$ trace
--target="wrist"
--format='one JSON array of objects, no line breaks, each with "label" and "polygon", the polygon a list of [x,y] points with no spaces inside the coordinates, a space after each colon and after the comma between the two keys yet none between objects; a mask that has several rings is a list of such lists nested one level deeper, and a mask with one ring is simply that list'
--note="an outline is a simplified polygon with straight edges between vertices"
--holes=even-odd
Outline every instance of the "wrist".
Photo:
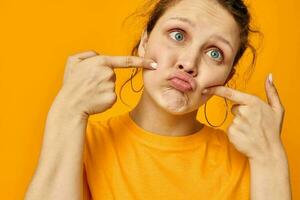
[{"label": "wrist", "polygon": [[61,90],[55,98],[55,99],[52,104],[50,109],[49,112],[50,115],[54,115],[59,118],[61,119],[65,119],[67,120],[72,118],[76,118],[84,121],[88,120],[89,115],[81,110],[78,106],[73,105],[72,100],[67,100],[70,99],[66,97],[65,92],[64,92]]},{"label": "wrist", "polygon": [[267,154],[250,158],[249,159],[249,164],[253,166],[258,166],[262,168],[272,168],[278,167],[282,168],[283,167],[287,167],[287,158],[283,145],[277,145],[273,147]]}]

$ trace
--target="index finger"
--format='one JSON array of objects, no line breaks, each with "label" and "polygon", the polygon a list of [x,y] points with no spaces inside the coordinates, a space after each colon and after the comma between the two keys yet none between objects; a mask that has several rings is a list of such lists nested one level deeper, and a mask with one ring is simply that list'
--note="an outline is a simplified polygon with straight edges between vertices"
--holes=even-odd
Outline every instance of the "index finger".
[{"label": "index finger", "polygon": [[209,88],[209,94],[214,94],[220,97],[224,97],[230,100],[239,104],[243,104],[245,105],[250,104],[253,100],[254,96],[250,95],[251,94],[244,93],[234,89],[228,87],[220,86],[214,86],[216,87]]},{"label": "index finger", "polygon": [[[155,64],[156,65],[157,65],[153,60],[146,58],[135,56],[100,56],[104,59],[105,65],[115,68],[120,68],[137,67],[141,67],[151,69],[155,69]],[[153,65],[154,67],[152,67]]]}]

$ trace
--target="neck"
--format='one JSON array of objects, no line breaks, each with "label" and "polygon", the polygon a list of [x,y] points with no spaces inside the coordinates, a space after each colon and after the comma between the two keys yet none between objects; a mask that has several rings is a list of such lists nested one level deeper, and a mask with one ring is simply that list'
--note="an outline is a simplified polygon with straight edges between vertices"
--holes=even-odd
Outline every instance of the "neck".
[{"label": "neck", "polygon": [[135,108],[129,113],[133,121],[142,128],[150,132],[162,135],[169,136],[183,136],[192,134],[202,129],[204,125],[199,122],[196,118],[197,114],[197,110],[190,113],[185,114],[181,115],[175,115],[167,112],[153,101],[149,100],[150,97],[146,97],[144,90],[142,96]]}]

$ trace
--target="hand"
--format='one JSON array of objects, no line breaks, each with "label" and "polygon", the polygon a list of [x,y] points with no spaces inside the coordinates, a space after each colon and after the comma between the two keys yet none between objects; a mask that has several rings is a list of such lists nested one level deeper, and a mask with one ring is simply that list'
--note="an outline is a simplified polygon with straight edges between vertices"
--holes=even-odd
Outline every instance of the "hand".
[{"label": "hand", "polygon": [[266,79],[265,87],[268,103],[264,102],[263,100],[256,96],[248,94],[223,86],[216,86],[209,89],[208,93],[218,95],[216,96],[224,97],[232,101],[238,103],[233,105],[231,112],[233,113],[234,117],[232,124],[228,128],[228,137],[231,143],[233,143],[237,150],[246,155],[250,159],[256,159],[260,160],[274,155],[278,148],[282,148],[280,137],[284,115],[284,109],[279,97],[276,87]]},{"label": "hand", "polygon": [[88,52],[79,53],[68,58],[66,65],[62,89],[61,90],[59,95],[60,97],[58,101],[63,101],[63,104],[69,108],[74,109],[81,114],[89,115],[103,112],[112,106],[116,101],[115,84],[116,76],[113,68],[120,67],[120,68],[129,67],[141,67],[153,69],[150,64],[154,62],[153,60],[134,56],[111,56],[99,55],[93,51],[86,51]]}]

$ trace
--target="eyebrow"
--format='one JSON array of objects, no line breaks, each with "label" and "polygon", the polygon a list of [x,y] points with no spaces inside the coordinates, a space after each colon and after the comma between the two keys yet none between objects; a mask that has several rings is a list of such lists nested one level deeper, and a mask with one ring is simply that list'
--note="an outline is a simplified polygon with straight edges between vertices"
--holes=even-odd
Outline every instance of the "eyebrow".
[{"label": "eyebrow", "polygon": [[220,40],[224,43],[228,45],[232,51],[233,53],[233,48],[229,41],[222,37],[222,36],[214,34],[215,35],[211,35],[214,37]]},{"label": "eyebrow", "polygon": [[183,17],[172,17],[167,20],[177,20],[185,22],[191,25],[192,26],[196,26],[195,23],[188,19]]},{"label": "eyebrow", "polygon": [[[194,26],[192,27],[196,26],[194,22],[193,22],[187,18],[181,17],[172,17],[167,20],[177,20],[187,23],[192,26]],[[233,48],[229,41],[222,37],[223,36],[217,35],[216,34],[212,36],[220,40],[229,46],[233,52]]]}]

